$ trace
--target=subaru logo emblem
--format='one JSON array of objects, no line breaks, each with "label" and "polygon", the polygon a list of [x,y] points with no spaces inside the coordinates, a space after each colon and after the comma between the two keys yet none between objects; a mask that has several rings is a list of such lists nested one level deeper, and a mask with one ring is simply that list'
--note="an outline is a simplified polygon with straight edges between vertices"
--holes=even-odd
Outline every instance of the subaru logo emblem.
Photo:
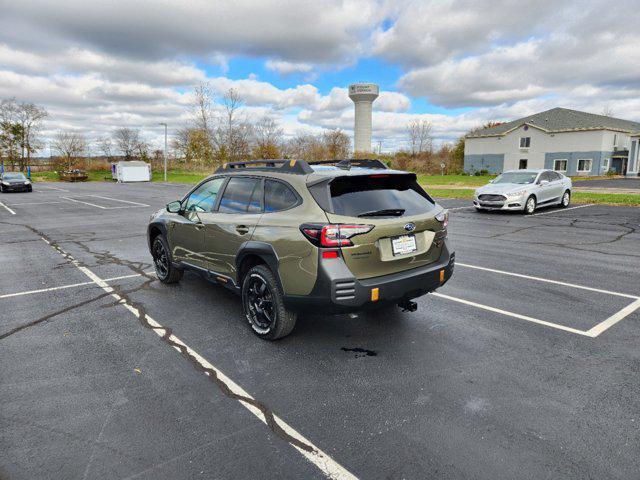
[{"label": "subaru logo emblem", "polygon": [[409,232],[413,231],[416,228],[414,223],[407,223],[404,227],[405,230]]}]

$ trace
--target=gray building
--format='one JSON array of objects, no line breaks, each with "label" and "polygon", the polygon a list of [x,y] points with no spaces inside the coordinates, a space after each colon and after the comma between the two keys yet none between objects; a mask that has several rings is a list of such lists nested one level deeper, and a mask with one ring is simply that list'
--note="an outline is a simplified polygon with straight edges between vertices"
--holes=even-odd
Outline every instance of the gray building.
[{"label": "gray building", "polygon": [[531,168],[548,168],[573,176],[587,176],[602,175],[612,170],[621,175],[638,176],[640,123],[622,119],[561,108],[555,108],[550,110],[492,127],[475,131],[465,136],[465,147],[464,170],[470,173],[481,170],[497,173],[507,170]]}]

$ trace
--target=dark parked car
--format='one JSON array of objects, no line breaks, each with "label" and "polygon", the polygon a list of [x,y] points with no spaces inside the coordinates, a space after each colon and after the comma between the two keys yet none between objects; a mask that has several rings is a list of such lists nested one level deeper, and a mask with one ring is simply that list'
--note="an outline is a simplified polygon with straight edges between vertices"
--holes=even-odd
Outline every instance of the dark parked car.
[{"label": "dark parked car", "polygon": [[166,208],[153,215],[148,226],[148,239],[158,278],[165,283],[179,282],[184,269],[191,269],[241,295],[246,318],[255,333],[262,338],[275,339],[287,335],[294,327],[297,313],[304,310],[319,313],[348,313],[397,305],[411,312],[418,307],[412,299],[433,291],[447,282],[453,272],[454,256],[446,242],[448,214],[417,184],[416,174],[388,169],[378,160],[344,160],[332,165],[314,165],[300,160],[228,163],[196,186],[181,200],[169,203]]},{"label": "dark parked car", "polygon": [[18,172],[5,172],[0,175],[0,193],[11,192],[32,192],[32,186],[31,181],[27,178],[22,173]]}]

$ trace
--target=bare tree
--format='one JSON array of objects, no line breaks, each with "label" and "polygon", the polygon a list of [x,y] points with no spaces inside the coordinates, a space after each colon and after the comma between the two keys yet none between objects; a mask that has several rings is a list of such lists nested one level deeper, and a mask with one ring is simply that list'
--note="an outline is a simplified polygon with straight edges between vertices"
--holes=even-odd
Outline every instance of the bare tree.
[{"label": "bare tree", "polygon": [[240,110],[243,106],[243,102],[237,90],[230,88],[222,98],[223,114],[219,120],[214,139],[217,151],[216,155],[219,161],[232,161],[239,160],[248,155],[249,147],[249,141],[251,137],[252,126],[244,119],[240,115]]},{"label": "bare tree", "polygon": [[351,142],[349,136],[339,129],[324,132],[322,135],[322,141],[325,151],[325,159],[333,160],[349,158],[351,147]]},{"label": "bare tree", "polygon": [[212,91],[208,83],[204,82],[194,88],[194,104],[195,108],[194,115],[194,126],[197,128],[207,132],[211,131],[213,126],[212,115],[212,106],[214,99]]},{"label": "bare tree", "polygon": [[107,158],[109,162],[113,156],[113,146],[111,138],[107,137],[100,137],[96,139],[96,143],[98,146],[98,148],[102,155]]},{"label": "bare tree", "polygon": [[9,141],[11,152],[17,145],[20,151],[19,160],[20,169],[24,170],[26,165],[30,163],[30,159],[32,154],[43,146],[39,139],[39,135],[43,120],[48,116],[46,109],[32,103],[24,102],[17,102],[13,97],[12,99],[4,100],[0,103],[0,118],[3,125],[2,129],[5,133],[3,140],[6,146]]},{"label": "bare tree", "polygon": [[124,156],[126,160],[130,160],[141,153],[144,149],[144,143],[141,139],[139,130],[124,127],[118,129],[114,132],[113,137],[117,147],[117,150]]},{"label": "bare tree", "polygon": [[253,133],[255,146],[253,154],[255,158],[264,159],[272,159],[279,158],[283,136],[283,131],[271,117],[263,116],[253,127]]},{"label": "bare tree", "polygon": [[72,162],[85,153],[87,148],[87,143],[85,138],[82,134],[74,132],[67,132],[61,131],[56,134],[52,147],[58,154],[66,160],[68,170],[71,170]]},{"label": "bare tree", "polygon": [[607,104],[603,107],[601,115],[602,114],[604,116],[613,117],[614,115],[614,111],[610,104]]},{"label": "bare tree", "polygon": [[428,121],[424,120],[414,120],[407,125],[407,133],[409,138],[410,150],[412,155],[414,156],[428,151],[431,152],[433,147],[433,141],[431,133],[432,127]]}]

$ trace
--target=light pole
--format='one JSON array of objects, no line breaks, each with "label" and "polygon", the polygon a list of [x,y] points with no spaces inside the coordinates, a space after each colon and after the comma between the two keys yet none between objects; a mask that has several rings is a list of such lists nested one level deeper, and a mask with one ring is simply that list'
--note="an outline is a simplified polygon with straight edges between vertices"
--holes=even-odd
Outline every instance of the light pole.
[{"label": "light pole", "polygon": [[168,129],[167,123],[162,122],[158,124],[164,126],[165,133],[164,144],[163,156],[164,164],[164,182],[167,182],[167,127]]}]

